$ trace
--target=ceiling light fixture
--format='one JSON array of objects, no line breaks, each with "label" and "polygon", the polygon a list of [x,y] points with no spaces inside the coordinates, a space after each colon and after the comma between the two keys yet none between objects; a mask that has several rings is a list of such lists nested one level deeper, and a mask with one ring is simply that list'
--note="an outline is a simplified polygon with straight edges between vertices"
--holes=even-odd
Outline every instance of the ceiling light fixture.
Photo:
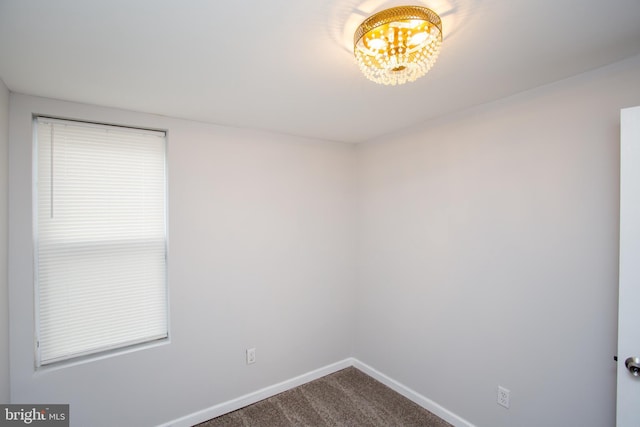
[{"label": "ceiling light fixture", "polygon": [[400,6],[381,11],[364,20],[357,29],[354,35],[354,54],[361,70],[367,78],[377,83],[388,85],[401,84],[414,81],[428,72],[435,62],[439,53],[442,40],[442,25],[440,17],[429,8],[417,6]]}]

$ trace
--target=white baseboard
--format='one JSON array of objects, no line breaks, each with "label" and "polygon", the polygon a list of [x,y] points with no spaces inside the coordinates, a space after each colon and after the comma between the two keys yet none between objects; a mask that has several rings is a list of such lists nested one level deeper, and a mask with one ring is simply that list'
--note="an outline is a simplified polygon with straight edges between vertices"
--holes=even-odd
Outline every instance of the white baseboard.
[{"label": "white baseboard", "polygon": [[435,402],[418,393],[371,367],[363,363],[356,359],[353,359],[353,366],[397,392],[417,404],[444,420],[457,427],[475,427],[473,424],[443,407]]},{"label": "white baseboard", "polygon": [[353,360],[348,358],[293,378],[228,401],[207,408],[161,425],[160,427],[190,427],[194,425],[247,406],[311,381],[333,373],[353,365]]},{"label": "white baseboard", "polygon": [[384,384],[434,414],[457,427],[475,427],[474,425],[429,399],[378,371],[354,358],[348,358],[343,360],[262,389],[228,401],[210,407],[169,422],[158,427],[189,427],[194,425],[239,409],[319,378],[333,373],[348,367],[353,366]]}]

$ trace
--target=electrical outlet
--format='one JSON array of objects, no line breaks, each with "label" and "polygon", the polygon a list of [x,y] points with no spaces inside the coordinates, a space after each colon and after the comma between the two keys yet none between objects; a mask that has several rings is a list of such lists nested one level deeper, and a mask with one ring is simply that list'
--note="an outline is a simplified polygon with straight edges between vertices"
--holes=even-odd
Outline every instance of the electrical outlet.
[{"label": "electrical outlet", "polygon": [[498,386],[497,397],[497,403],[502,406],[506,408],[509,408],[510,404],[510,391],[502,386]]},{"label": "electrical outlet", "polygon": [[251,348],[246,350],[246,363],[248,364],[252,364],[256,362],[256,350],[255,348]]}]

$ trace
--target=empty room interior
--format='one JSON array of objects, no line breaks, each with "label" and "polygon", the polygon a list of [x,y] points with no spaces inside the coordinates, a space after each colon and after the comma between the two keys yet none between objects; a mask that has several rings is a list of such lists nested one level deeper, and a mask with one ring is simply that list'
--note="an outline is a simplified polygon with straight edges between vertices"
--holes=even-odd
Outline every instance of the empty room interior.
[{"label": "empty room interior", "polygon": [[[469,427],[614,426],[616,422],[621,110],[640,105],[640,1],[386,0],[162,1],[0,0],[0,404],[68,404],[71,426],[192,426],[351,366],[380,381],[452,425]],[[159,239],[151,236],[151,220],[146,219],[127,233],[136,248],[108,244],[114,261],[99,274],[90,255],[99,241],[75,223],[59,232],[68,175],[54,162],[100,161],[109,155],[74,152],[73,131],[143,138],[159,167],[145,165],[143,174],[157,173],[154,203],[121,187],[106,205],[147,212],[156,202]],[[72,297],[99,306],[72,326],[88,331],[82,343],[77,332],[57,335],[59,318],[68,323]],[[383,42],[368,33],[367,23],[390,10],[408,14]],[[124,285],[128,271],[154,271],[153,291]],[[125,338],[111,342],[90,325],[99,309],[108,312],[106,325]],[[424,40],[412,24],[424,18]],[[499,390],[509,393],[506,407],[499,402]],[[74,261],[55,262],[62,251]],[[140,156],[141,150],[115,156]],[[153,257],[154,267],[140,267]]]}]

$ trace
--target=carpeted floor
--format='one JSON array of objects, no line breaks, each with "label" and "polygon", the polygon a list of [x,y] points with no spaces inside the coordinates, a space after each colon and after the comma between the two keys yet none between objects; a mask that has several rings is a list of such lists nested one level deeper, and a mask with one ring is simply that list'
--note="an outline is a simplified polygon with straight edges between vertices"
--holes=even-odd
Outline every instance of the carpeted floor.
[{"label": "carpeted floor", "polygon": [[350,367],[274,396],[241,409],[210,420],[197,427],[320,427],[324,426],[339,427],[375,426],[388,427],[392,426],[403,427],[452,427],[448,423],[374,379],[355,368]]}]

